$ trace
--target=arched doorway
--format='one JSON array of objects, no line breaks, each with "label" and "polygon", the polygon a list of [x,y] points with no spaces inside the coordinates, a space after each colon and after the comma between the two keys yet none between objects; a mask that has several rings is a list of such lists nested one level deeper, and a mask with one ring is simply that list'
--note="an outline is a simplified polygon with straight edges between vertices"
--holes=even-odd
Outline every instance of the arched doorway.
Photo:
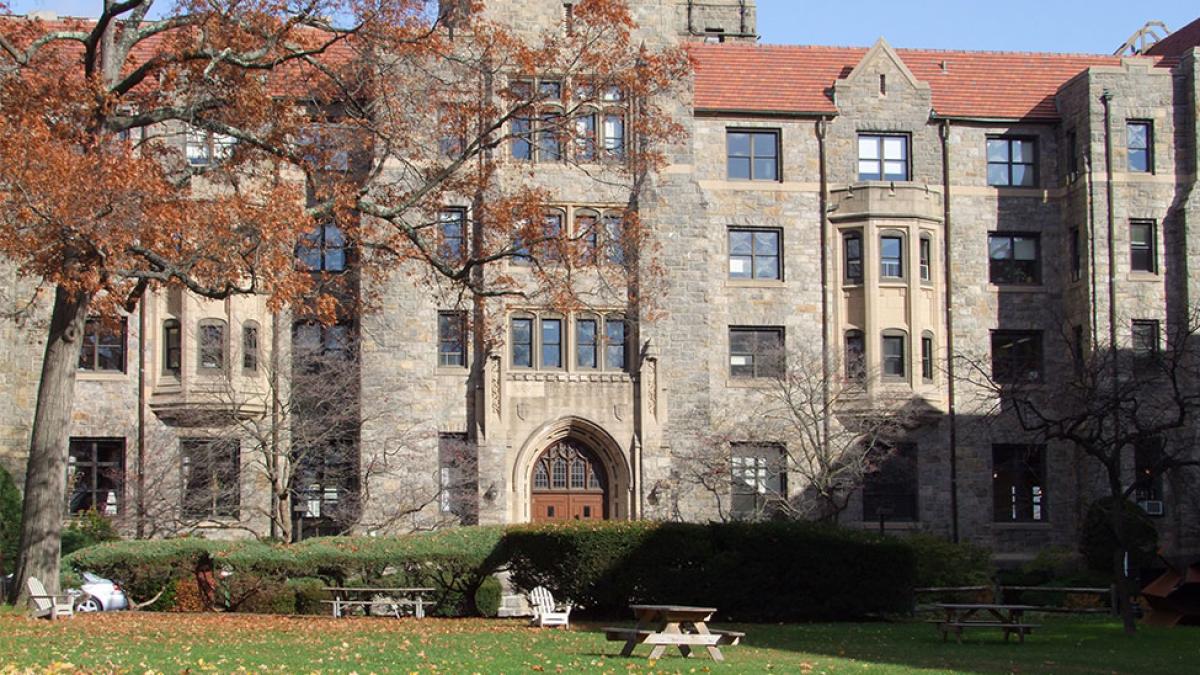
[{"label": "arched doorway", "polygon": [[584,445],[572,439],[568,438],[554,442],[534,460],[531,483],[531,513],[533,522],[572,520],[599,520],[608,518],[608,493],[610,482],[603,465],[592,451]]}]

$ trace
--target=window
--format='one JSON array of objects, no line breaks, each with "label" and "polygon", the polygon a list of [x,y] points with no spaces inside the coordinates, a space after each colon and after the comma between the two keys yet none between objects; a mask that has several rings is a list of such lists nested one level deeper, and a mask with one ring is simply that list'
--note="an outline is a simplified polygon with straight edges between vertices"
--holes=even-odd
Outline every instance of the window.
[{"label": "window", "polygon": [[603,219],[606,255],[609,262],[615,265],[624,265],[626,260],[625,249],[627,243],[624,236],[624,220],[621,216],[611,213],[606,213]]},{"label": "window", "polygon": [[443,311],[438,313],[438,366],[443,367],[466,367],[466,313],[459,311]]},{"label": "window", "polygon": [[863,280],[863,253],[861,232],[851,231],[843,234],[844,257],[845,263],[845,283],[850,284],[861,284]]},{"label": "window", "polygon": [[256,371],[258,367],[259,355],[259,333],[258,324],[251,321],[243,323],[242,340],[242,363],[244,371]]},{"label": "window", "polygon": [[932,240],[930,236],[926,235],[922,235],[919,240],[919,265],[920,279],[926,283],[932,280],[931,266],[932,250]]},{"label": "window", "polygon": [[189,126],[185,133],[185,153],[188,163],[193,166],[205,166],[219,162],[229,157],[236,142],[234,137]]},{"label": "window", "polygon": [[1042,522],[1047,520],[1045,493],[1045,449],[1039,445],[1011,444],[996,444],[992,446],[993,464],[994,521],[999,522]]},{"label": "window", "polygon": [[776,230],[732,229],[729,232],[729,275],[731,279],[750,279],[777,280],[781,279],[780,257],[780,232]]},{"label": "window", "polygon": [[562,320],[555,318],[542,318],[540,322],[541,326],[541,341],[540,348],[542,368],[559,368],[563,367],[562,352],[563,335],[562,328]]},{"label": "window", "polygon": [[625,319],[610,317],[605,320],[605,367],[610,370],[624,370],[626,366],[626,344],[627,340]]},{"label": "window", "polygon": [[105,516],[114,516],[119,514],[123,506],[123,495],[125,440],[121,438],[104,438],[90,439],[70,438],[67,482],[69,493],[67,511],[70,516],[93,510]]},{"label": "window", "polygon": [[863,331],[857,330],[850,330],[845,333],[845,374],[847,379],[854,382],[863,382],[866,377],[865,344]]},{"label": "window", "polygon": [[1135,472],[1135,498],[1139,505],[1150,515],[1162,515],[1161,504],[1150,506],[1145,502],[1162,502],[1164,497],[1164,488],[1163,473],[1166,468],[1165,442],[1162,437],[1139,438],[1134,444]]},{"label": "window", "polygon": [[731,459],[731,479],[732,483],[730,508],[732,515],[740,518],[753,519],[768,515],[782,500],[786,500],[786,454],[782,445],[736,442],[730,443]]},{"label": "window", "polygon": [[300,268],[308,271],[337,273],[346,271],[346,240],[340,228],[331,222],[317,226],[310,234],[302,238],[296,249],[297,264]]},{"label": "window", "polygon": [[757,328],[745,327],[730,327],[729,332],[730,356],[730,375],[736,378],[754,378],[777,377],[783,374],[784,366],[784,329],[780,327]]},{"label": "window", "polygon": [[603,148],[607,156],[616,159],[624,158],[625,142],[625,123],[623,114],[609,112],[602,116]]},{"label": "window", "polygon": [[216,319],[204,319],[199,322],[198,331],[199,335],[198,366],[201,370],[222,370],[225,365],[226,339],[226,322]]},{"label": "window", "polygon": [[441,211],[439,215],[439,255],[444,261],[460,262],[464,259],[466,251],[466,210],[461,208],[452,208]]},{"label": "window", "polygon": [[778,181],[780,173],[779,160],[779,132],[775,130],[760,131],[742,130],[727,130],[727,175],[730,180],[749,180]]},{"label": "window", "polygon": [[477,520],[478,508],[477,500],[476,455],[474,446],[469,442],[466,433],[439,433],[439,511],[456,516],[466,523],[473,523]]},{"label": "window", "polygon": [[1069,231],[1068,238],[1070,265],[1070,277],[1072,281],[1077,281],[1081,278],[1082,268],[1082,250],[1080,237],[1081,233],[1080,228],[1076,227],[1072,227]]},{"label": "window", "polygon": [[1127,154],[1127,165],[1128,171],[1149,173],[1153,172],[1153,127],[1150,121],[1128,121],[1127,126],[1126,138]]},{"label": "window", "polygon": [[867,469],[863,476],[863,521],[884,520],[914,522],[918,520],[918,482],[917,445],[912,443],[883,444],[879,442],[868,451]]},{"label": "window", "polygon": [[1082,325],[1075,325],[1072,329],[1072,355],[1074,370],[1076,377],[1082,377],[1085,367],[1085,353],[1084,330]]},{"label": "window", "polygon": [[598,366],[597,359],[598,336],[597,331],[597,320],[593,318],[582,318],[576,320],[576,366],[583,369],[594,369]]},{"label": "window", "polygon": [[294,537],[299,540],[311,537],[344,534],[357,510],[358,462],[358,448],[353,435],[341,431],[330,430],[323,432],[302,447],[293,446],[292,509],[295,520]]},{"label": "window", "polygon": [[1036,145],[1034,139],[1022,138],[988,138],[987,143],[987,176],[988,184],[994,186],[1033,186],[1035,182],[1035,171]]},{"label": "window", "polygon": [[1026,382],[1040,382],[1042,378],[1042,333],[1037,331],[994,331],[991,335],[992,377],[995,382],[1004,384]]},{"label": "window", "polygon": [[1159,330],[1159,322],[1155,320],[1133,320],[1132,325],[1132,338],[1131,342],[1132,352],[1135,358],[1141,360],[1151,359],[1158,354],[1160,345]]},{"label": "window", "polygon": [[510,132],[513,137],[513,141],[511,145],[511,153],[513,158],[519,160],[533,160],[532,130],[533,126],[532,120],[527,117],[513,117],[510,126]]},{"label": "window", "polygon": [[1040,240],[1037,234],[1019,234],[993,233],[988,236],[989,254],[989,275],[991,283],[999,285],[1031,285],[1040,283]]},{"label": "window", "polygon": [[906,363],[906,336],[902,331],[890,329],[882,335],[882,373],[885,378],[904,378],[907,372]]},{"label": "window", "polygon": [[337,367],[336,364],[352,360],[352,327],[347,324],[324,325],[310,322],[301,322],[293,326],[293,350],[294,362],[310,372],[318,372],[325,367]]},{"label": "window", "polygon": [[1156,256],[1156,248],[1155,223],[1151,221],[1132,221],[1130,227],[1130,263],[1132,271],[1153,273],[1157,273]]},{"label": "window", "polygon": [[90,318],[86,320],[80,354],[78,368],[85,371],[106,372],[124,372],[126,367],[127,320],[122,316],[115,325],[96,318]]},{"label": "window", "polygon": [[542,114],[538,119],[538,124],[535,135],[537,143],[538,161],[557,161],[563,159],[562,146],[562,133],[560,128],[562,123],[562,115],[556,112]]},{"label": "window", "polygon": [[516,368],[533,368],[533,319],[524,317],[514,317],[511,322],[511,329],[512,351],[511,356],[512,366]]},{"label": "window", "polygon": [[904,238],[896,235],[885,235],[880,237],[880,273],[882,278],[904,278],[904,257],[903,253],[904,243]]},{"label": "window", "polygon": [[240,508],[240,447],[235,439],[180,439],[183,479],[182,514],[184,518],[197,519],[238,517]]},{"label": "window", "polygon": [[905,135],[859,134],[858,139],[858,176],[861,181],[872,180],[909,181],[908,153],[909,137]]},{"label": "window", "polygon": [[330,124],[309,125],[302,130],[298,143],[304,150],[303,160],[310,168],[319,170],[345,172],[350,169],[350,153],[348,149],[352,141],[348,128]]},{"label": "window", "polygon": [[164,370],[178,375],[181,368],[181,329],[180,322],[175,319],[167,319],[163,325],[164,355]]},{"label": "window", "polygon": [[925,382],[932,382],[934,379],[934,339],[931,333],[926,332],[921,339],[922,377]]}]

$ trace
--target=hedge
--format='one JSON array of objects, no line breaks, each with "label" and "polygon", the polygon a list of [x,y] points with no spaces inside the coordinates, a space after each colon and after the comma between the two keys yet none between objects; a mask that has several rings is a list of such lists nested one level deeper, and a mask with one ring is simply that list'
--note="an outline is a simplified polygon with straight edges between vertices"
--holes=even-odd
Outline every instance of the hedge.
[{"label": "hedge", "polygon": [[143,602],[163,592],[149,610],[195,611],[197,593],[203,608],[250,612],[283,613],[314,612],[313,583],[301,586],[288,581],[305,578],[324,585],[397,586],[434,587],[432,615],[456,616],[476,614],[476,592],[495,566],[492,558],[503,532],[501,528],[462,528],[400,537],[337,537],[313,539],[294,545],[253,542],[223,542],[194,539],[112,542],[83,549],[63,559],[66,573],[87,571],[122,582],[133,601]]},{"label": "hedge", "polygon": [[902,541],[860,532],[795,522],[699,524],[629,522],[516,527],[504,538],[505,558],[510,561],[514,582],[523,589],[545,584],[558,597],[570,599],[591,614],[627,616],[629,604],[662,602],[718,607],[723,619],[752,621],[837,620],[908,611],[915,577],[915,560],[911,547]]},{"label": "hedge", "polygon": [[356,586],[425,586],[434,588],[432,615],[495,615],[501,592],[491,573],[507,567],[517,587],[529,589],[542,584],[589,614],[627,617],[628,605],[640,602],[716,606],[725,620],[768,620],[851,619],[908,610],[918,561],[911,544],[893,538],[802,523],[708,524],[608,522],[537,526],[463,528],[397,537],[337,537],[313,539],[294,545],[190,539],[106,543],[78,551],[63,560],[67,572],[91,571],[124,584],[135,602],[163,593],[151,609],[185,611],[201,609],[277,613],[324,613],[322,587],[330,584]]}]

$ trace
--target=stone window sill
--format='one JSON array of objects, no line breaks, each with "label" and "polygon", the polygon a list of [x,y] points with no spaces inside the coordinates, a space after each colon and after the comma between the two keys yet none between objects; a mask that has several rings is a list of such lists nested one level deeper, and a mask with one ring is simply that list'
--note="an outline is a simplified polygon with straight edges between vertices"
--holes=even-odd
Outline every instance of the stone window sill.
[{"label": "stone window sill", "polygon": [[728,287],[755,288],[782,289],[786,287],[784,280],[756,280],[728,279],[726,283]]},{"label": "stone window sill", "polygon": [[1003,293],[1021,293],[1025,294],[1044,293],[1048,292],[1044,284],[1027,285],[1005,285],[989,283],[989,289],[994,292]]},{"label": "stone window sill", "polygon": [[1009,531],[1030,530],[1034,531],[1051,529],[1052,526],[1050,522],[1046,521],[1016,522],[1006,522],[993,522],[993,529],[1000,530]]},{"label": "stone window sill", "polygon": [[1126,280],[1130,282],[1160,282],[1162,279],[1161,275],[1156,273],[1144,272],[1131,272],[1126,275]]},{"label": "stone window sill", "polygon": [[85,371],[81,370],[77,372],[77,381],[104,382],[126,382],[130,379],[128,373],[119,371],[105,372]]}]

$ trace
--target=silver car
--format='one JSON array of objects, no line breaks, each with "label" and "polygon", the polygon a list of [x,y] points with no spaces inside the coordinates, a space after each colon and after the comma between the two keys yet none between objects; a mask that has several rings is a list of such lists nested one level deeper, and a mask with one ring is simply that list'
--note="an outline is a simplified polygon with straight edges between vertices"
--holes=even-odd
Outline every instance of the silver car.
[{"label": "silver car", "polygon": [[76,596],[75,603],[75,610],[79,612],[90,612],[123,610],[128,608],[128,600],[122,588],[117,584],[110,580],[102,578],[90,573],[83,572],[85,582],[79,590],[73,589],[69,592]]}]

